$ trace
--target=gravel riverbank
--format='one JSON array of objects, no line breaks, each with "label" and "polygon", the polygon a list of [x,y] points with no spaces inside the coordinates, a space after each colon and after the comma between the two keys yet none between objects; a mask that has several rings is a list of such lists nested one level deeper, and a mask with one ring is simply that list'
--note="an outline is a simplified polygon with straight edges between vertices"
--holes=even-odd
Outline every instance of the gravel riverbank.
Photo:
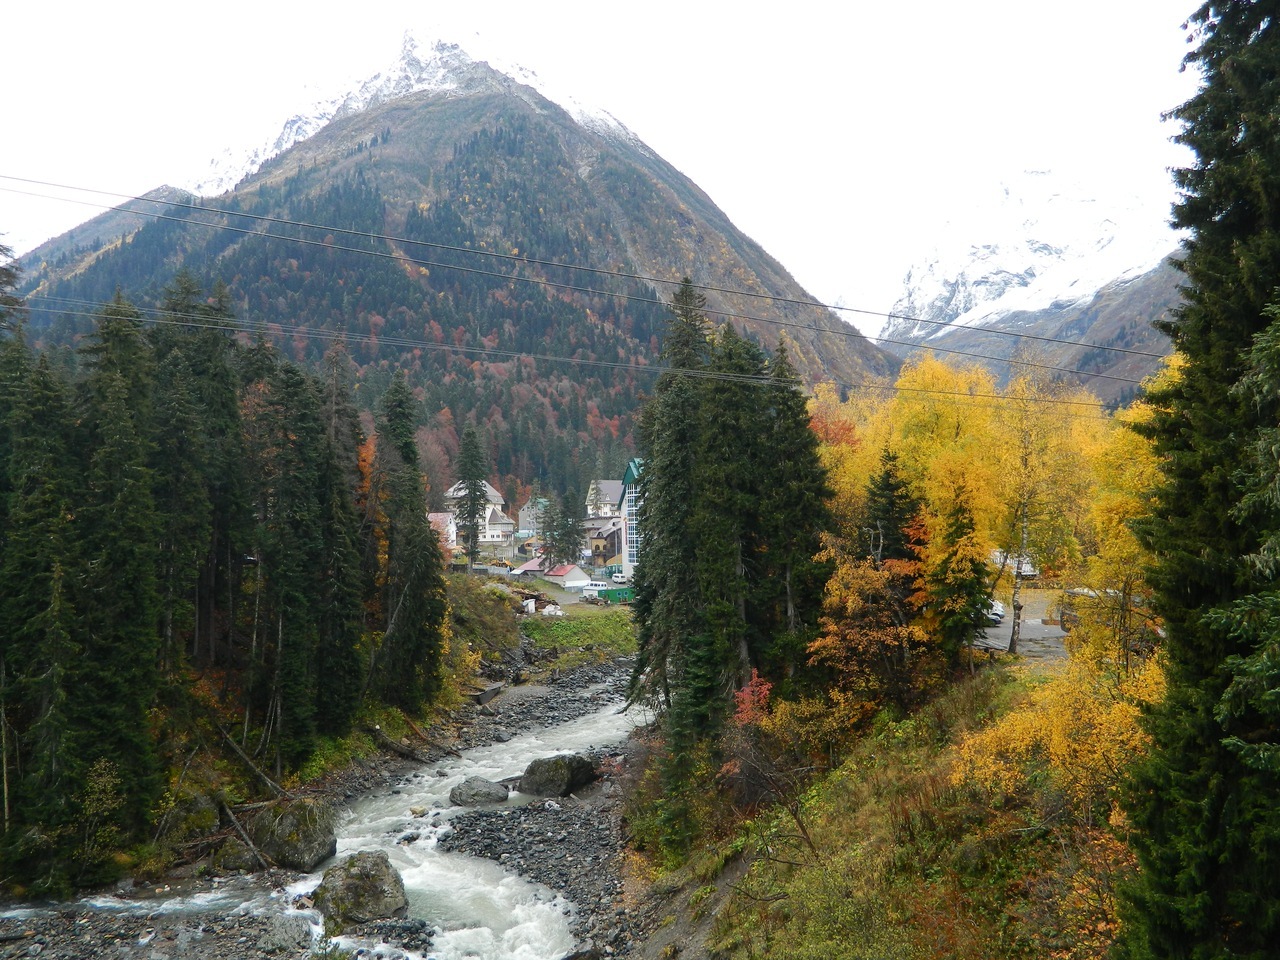
[{"label": "gravel riverbank", "polygon": [[[0,907],[0,960],[36,956],[60,960],[115,958],[122,960],[309,960],[312,932],[302,918],[240,905],[246,901],[263,903],[299,876],[282,870],[246,877],[206,878],[188,869],[157,884],[138,887],[127,880],[101,896],[64,904]],[[591,939],[601,956],[629,956],[629,924],[619,904],[621,888],[620,788],[608,773],[603,780],[573,798],[463,812],[455,816],[446,848],[488,858],[567,897],[575,903],[574,931],[579,937]],[[620,660],[579,668],[549,685],[509,687],[488,704],[457,711],[448,730],[431,730],[439,754],[505,741],[520,732],[570,721],[620,701],[631,663]],[[389,755],[361,762],[325,783],[322,791],[341,804],[367,794],[397,791],[397,783],[422,769],[412,761]],[[425,923],[411,920],[379,922],[353,932],[365,939],[389,945],[377,954],[390,960],[406,949],[429,955],[430,931]],[[616,771],[624,758],[621,750],[603,756],[605,771]],[[179,895],[189,898],[181,913],[166,905]]]}]

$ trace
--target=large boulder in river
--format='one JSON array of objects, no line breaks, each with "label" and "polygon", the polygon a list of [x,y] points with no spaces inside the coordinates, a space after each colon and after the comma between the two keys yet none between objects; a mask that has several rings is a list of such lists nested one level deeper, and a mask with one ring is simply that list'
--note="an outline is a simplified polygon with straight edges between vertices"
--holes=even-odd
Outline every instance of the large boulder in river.
[{"label": "large boulder in river", "polygon": [[336,818],[333,808],[326,802],[313,798],[301,798],[275,804],[262,811],[252,822],[250,833],[254,843],[262,853],[281,867],[308,872],[336,853]]},{"label": "large boulder in river", "polygon": [[282,953],[297,955],[301,950],[310,946],[312,939],[311,926],[305,916],[296,913],[271,915],[267,922],[267,929],[258,940],[258,949],[267,954]]},{"label": "large boulder in river", "polygon": [[551,757],[536,759],[530,763],[517,785],[517,789],[522,793],[537,796],[567,796],[575,790],[592,782],[597,778],[595,767],[591,759],[575,754],[562,754]]},{"label": "large boulder in river", "polygon": [[350,925],[381,919],[400,919],[406,917],[408,905],[402,878],[392,865],[386,853],[381,851],[361,851],[325,871],[324,877],[313,895],[314,905],[326,919],[326,930],[335,934]]},{"label": "large boulder in river", "polygon": [[449,795],[450,803],[459,806],[470,806],[479,804],[504,802],[508,798],[509,792],[507,785],[493,782],[477,776],[471,776],[452,788]]}]

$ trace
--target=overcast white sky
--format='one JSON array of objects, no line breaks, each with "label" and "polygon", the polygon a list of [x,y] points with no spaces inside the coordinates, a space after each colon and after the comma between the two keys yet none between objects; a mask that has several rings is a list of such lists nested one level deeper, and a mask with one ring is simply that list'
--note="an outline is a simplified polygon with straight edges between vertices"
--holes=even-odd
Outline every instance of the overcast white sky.
[{"label": "overcast white sky", "polygon": [[[497,55],[531,68],[547,81],[606,109],[703,188],[737,225],[783,263],[811,294],[829,303],[887,311],[900,294],[905,273],[978,188],[1025,169],[1050,170],[1105,195],[1150,197],[1153,220],[1164,221],[1173,195],[1166,168],[1185,161],[1159,115],[1191,95],[1195,78],[1178,70],[1186,49],[1181,26],[1196,0],[1079,0],[1067,5],[1005,0],[886,2],[795,0],[768,8],[740,2],[464,2],[377,0],[342,5],[226,0],[215,4],[118,2],[24,3],[6,11],[0,174],[130,194],[189,179],[227,146],[258,142],[290,114],[395,61],[405,29],[458,42],[478,59]],[[0,179],[0,241],[21,252],[96,214],[95,208],[12,191],[53,192]],[[863,328],[877,324],[845,314]]]}]

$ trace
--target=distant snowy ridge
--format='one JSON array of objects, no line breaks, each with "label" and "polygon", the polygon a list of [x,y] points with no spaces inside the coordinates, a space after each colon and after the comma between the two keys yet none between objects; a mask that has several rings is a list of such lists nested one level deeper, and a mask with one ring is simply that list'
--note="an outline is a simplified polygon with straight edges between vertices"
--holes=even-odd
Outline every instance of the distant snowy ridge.
[{"label": "distant snowy ridge", "polygon": [[365,80],[355,88],[318,102],[287,120],[278,133],[250,148],[230,148],[211,161],[206,169],[183,184],[190,192],[204,197],[221,195],[261,168],[268,160],[314,135],[332,121],[417,92],[465,92],[493,84],[493,74],[483,68],[487,65],[499,74],[535,90],[573,115],[578,122],[597,132],[636,139],[618,120],[601,108],[586,106],[568,93],[550,88],[532,71],[517,65],[475,60],[458,45],[439,40],[424,48],[411,34],[405,34],[397,63]]},{"label": "distant snowy ridge", "polygon": [[1015,182],[1000,185],[993,194],[976,198],[970,215],[948,225],[947,231],[936,239],[933,250],[906,275],[904,296],[892,307],[894,316],[880,334],[887,340],[914,343],[941,336],[952,326],[989,326],[1012,312],[1084,303],[1106,284],[1142,276],[1176,250],[1181,238],[1168,224],[1168,202],[1134,197],[1103,199],[1084,196],[1078,189],[1058,187],[1046,172],[1028,172]]}]

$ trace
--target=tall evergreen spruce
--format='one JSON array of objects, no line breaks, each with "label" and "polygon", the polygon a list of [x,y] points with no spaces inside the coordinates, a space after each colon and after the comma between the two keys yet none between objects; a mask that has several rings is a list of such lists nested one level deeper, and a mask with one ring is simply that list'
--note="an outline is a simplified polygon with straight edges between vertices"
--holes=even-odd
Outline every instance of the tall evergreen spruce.
[{"label": "tall evergreen spruce", "polygon": [[766,417],[761,440],[761,462],[758,469],[763,538],[766,545],[755,589],[757,608],[766,608],[756,633],[766,638],[767,646],[757,654],[760,672],[776,680],[793,674],[808,659],[807,646],[816,625],[828,572],[825,564],[814,561],[821,546],[821,532],[829,526],[828,499],[831,493],[818,450],[818,438],[811,428],[807,402],[783,339],[775,356],[768,363],[769,384],[766,389]]},{"label": "tall evergreen spruce", "polygon": [[897,455],[886,447],[881,454],[879,472],[872,478],[867,494],[866,521],[861,532],[865,539],[861,545],[867,555],[879,565],[887,561],[912,562],[917,556],[910,531],[922,505],[910,492],[909,485],[899,471]]},{"label": "tall evergreen spruce", "polygon": [[638,653],[630,688],[632,700],[652,700],[664,709],[671,708],[673,681],[678,683],[680,657],[689,638],[702,632],[702,605],[692,573],[697,567],[697,546],[690,534],[696,500],[693,476],[699,453],[701,404],[700,375],[709,360],[708,323],[704,313],[705,299],[686,277],[674,297],[661,355],[668,368],[658,377],[653,397],[640,413],[640,444],[644,465],[639,482],[639,525],[641,553],[634,577]]},{"label": "tall evergreen spruce", "polygon": [[488,499],[484,484],[488,467],[477,429],[472,423],[465,427],[460,443],[457,470],[462,488],[462,495],[457,507],[457,521],[460,535],[465,536],[468,564],[473,564],[478,560],[482,525],[485,521],[488,508]]},{"label": "tall evergreen spruce", "polygon": [[267,650],[271,652],[271,713],[277,772],[298,763],[310,753],[317,732],[316,715],[318,624],[317,614],[323,582],[317,574],[323,569],[321,479],[324,444],[316,385],[297,368],[283,363],[268,380],[273,442],[273,481],[261,561],[267,568],[268,597]]},{"label": "tall evergreen spruce", "polygon": [[16,288],[19,278],[19,270],[10,247],[0,243],[0,332],[16,330],[22,302],[13,292]]},{"label": "tall evergreen spruce", "polygon": [[370,665],[366,687],[386,702],[416,712],[439,689],[447,626],[447,604],[439,539],[427,516],[426,489],[413,439],[416,411],[407,388],[395,387],[403,375],[398,375],[383,402],[376,463],[385,497],[382,505],[386,515],[386,561],[382,587],[382,637]]},{"label": "tall evergreen spruce", "polygon": [[67,385],[51,370],[46,357],[24,362],[10,368],[11,383],[19,385],[6,419],[11,448],[6,466],[10,495],[0,554],[0,573],[7,588],[0,592],[0,685],[4,723],[15,734],[3,759],[13,789],[4,811],[4,867],[40,891],[61,892],[69,882],[66,866],[72,850],[69,835],[76,816],[74,801],[79,771],[70,737],[71,670],[82,654],[76,638],[83,634],[71,597],[71,586],[82,571],[74,517],[82,492],[82,474],[73,458],[74,418]]},{"label": "tall evergreen spruce", "polygon": [[548,566],[567,563],[576,563],[580,561],[585,538],[582,515],[583,503],[574,491],[570,491],[558,498],[550,497],[543,518],[544,561]]},{"label": "tall evergreen spruce", "polygon": [[1238,683],[1244,677],[1263,700],[1276,698],[1276,672],[1247,668],[1275,639],[1258,612],[1275,589],[1275,567],[1249,561],[1267,532],[1280,528],[1280,511],[1274,501],[1248,495],[1258,484],[1250,457],[1261,427],[1276,423],[1276,408],[1232,387],[1242,378],[1254,338],[1275,323],[1267,308],[1280,284],[1280,158],[1275,118],[1280,96],[1280,28],[1274,4],[1230,0],[1204,4],[1189,20],[1197,46],[1186,60],[1203,73],[1199,93],[1173,113],[1185,125],[1179,139],[1196,153],[1194,165],[1175,174],[1183,195],[1175,210],[1175,224],[1192,232],[1184,250],[1185,304],[1167,329],[1186,362],[1177,384],[1151,398],[1158,412],[1151,430],[1164,465],[1164,481],[1143,536],[1157,559],[1149,578],[1166,628],[1167,695],[1146,720],[1154,748],[1135,776],[1127,804],[1141,870],[1127,894],[1119,953],[1125,957],[1274,957],[1280,934],[1280,771],[1241,747],[1280,741],[1276,713],[1251,708]]},{"label": "tall evergreen spruce", "polygon": [[181,350],[174,349],[158,364],[156,386],[156,422],[152,463],[154,499],[159,527],[157,585],[162,597],[158,630],[161,644],[160,666],[166,673],[175,671],[185,658],[183,639],[192,635],[195,627],[195,594],[202,563],[206,559],[213,528],[213,511],[207,479],[209,474],[208,447],[197,440],[202,434],[202,412],[189,364]]},{"label": "tall evergreen spruce", "polygon": [[986,606],[989,600],[991,573],[980,544],[976,537],[973,515],[960,491],[943,521],[943,528],[937,539],[943,553],[927,578],[926,587],[931,615],[936,624],[942,650],[951,665],[959,660],[961,650],[972,645],[986,622]]},{"label": "tall evergreen spruce", "polygon": [[760,348],[727,325],[709,338],[703,299],[687,279],[673,298],[671,320],[663,351],[668,364],[641,416],[640,551],[635,574],[638,654],[630,697],[656,704],[664,712],[668,751],[661,767],[666,794],[661,816],[663,841],[671,850],[685,851],[696,833],[693,792],[702,788],[696,772],[714,767],[718,741],[735,692],[758,670],[771,679],[787,677],[803,659],[805,631],[815,625],[823,576],[812,560],[825,514],[826,486],[806,408],[784,349],[771,365]]},{"label": "tall evergreen spruce", "polygon": [[358,708],[364,682],[362,657],[359,648],[362,632],[364,582],[359,545],[359,522],[354,505],[359,482],[358,451],[362,439],[358,416],[351,398],[350,358],[340,343],[326,354],[321,391],[321,412],[325,441],[320,477],[320,504],[322,512],[322,549],[318,614],[317,684],[316,691],[318,729],[326,735],[346,735]]},{"label": "tall evergreen spruce", "polygon": [[78,761],[86,770],[99,760],[111,765],[113,775],[126,785],[118,811],[121,837],[140,837],[160,790],[160,770],[147,717],[159,690],[157,626],[160,600],[156,586],[158,524],[152,496],[147,444],[131,386],[112,365],[102,364],[91,378],[94,393],[102,398],[96,406],[94,449],[88,470],[89,491],[78,517],[86,563],[76,611],[85,623],[80,655],[69,674],[76,694],[69,702],[71,745]]},{"label": "tall evergreen spruce", "polygon": [[[158,480],[158,506],[173,528],[162,552],[162,565],[168,570],[161,584],[166,597],[182,587],[173,580],[195,578],[185,602],[165,611],[166,620],[190,620],[182,634],[187,642],[187,655],[195,665],[229,665],[232,657],[230,632],[224,624],[237,621],[241,556],[236,547],[250,542],[254,533],[247,505],[245,458],[239,400],[240,386],[267,374],[240,368],[225,287],[216,286],[213,298],[206,298],[191,275],[181,270],[164,293],[161,308],[174,325],[159,324],[150,331],[157,365],[157,447],[154,464]],[[175,554],[192,553],[195,569],[184,569],[187,558]]]},{"label": "tall evergreen spruce", "polygon": [[708,710],[706,733],[718,726],[712,713],[727,705],[729,692],[749,682],[753,665],[758,665],[762,639],[753,633],[747,607],[758,584],[757,550],[762,546],[761,514],[765,424],[759,414],[766,409],[764,383],[765,357],[759,347],[738,335],[731,325],[723,326],[713,344],[708,369],[712,376],[703,383],[698,450],[694,471],[695,505],[692,523],[684,535],[698,544],[696,568],[707,630],[700,640],[728,653],[728,658],[719,657],[719,676],[703,678],[712,687],[689,691]]}]

